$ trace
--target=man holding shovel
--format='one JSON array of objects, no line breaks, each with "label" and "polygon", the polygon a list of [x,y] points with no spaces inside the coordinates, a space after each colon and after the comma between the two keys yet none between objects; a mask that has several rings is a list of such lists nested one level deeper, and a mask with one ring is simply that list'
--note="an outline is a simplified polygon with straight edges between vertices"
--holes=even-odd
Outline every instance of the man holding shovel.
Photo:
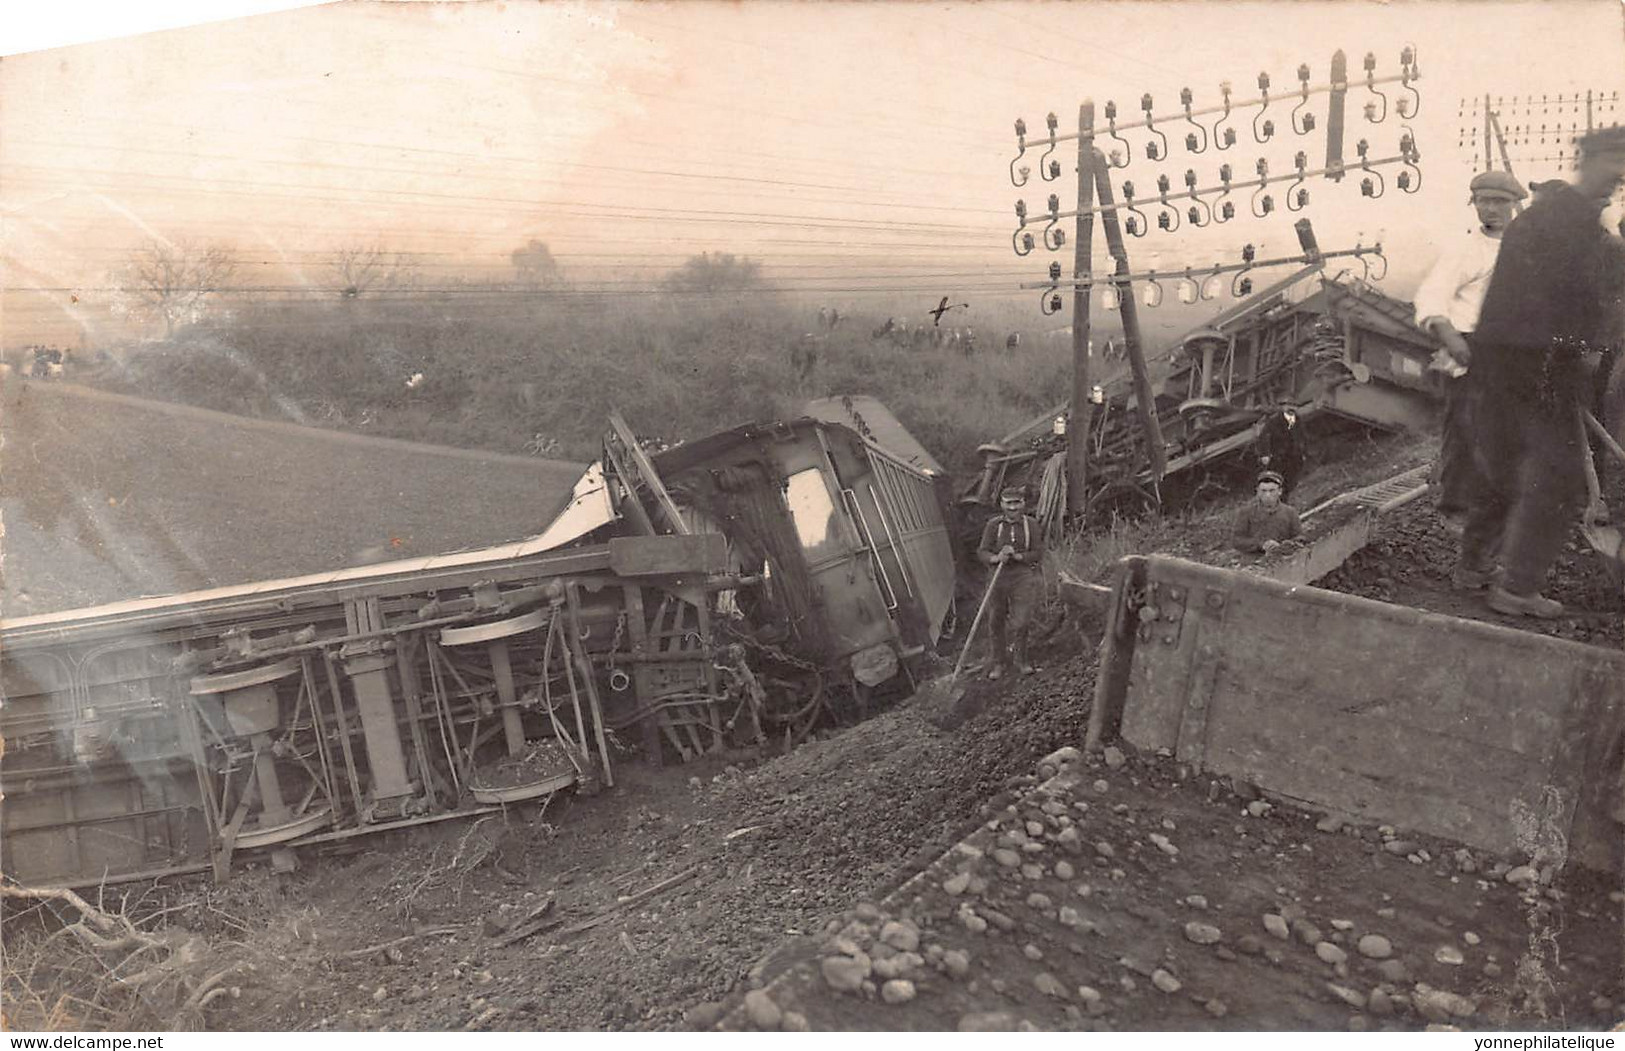
[{"label": "man holding shovel", "polygon": [[[996,680],[1004,674],[1010,641],[1014,643],[1015,668],[1023,675],[1031,675],[1034,670],[1027,657],[1028,629],[1041,593],[1040,571],[1043,553],[1043,534],[1041,526],[1025,513],[1026,493],[1023,487],[1008,487],[1000,493],[1000,514],[986,523],[977,555],[984,564],[995,567],[989,599],[993,653],[988,679]],[[1006,637],[1011,631],[1014,635],[1013,640]]]}]

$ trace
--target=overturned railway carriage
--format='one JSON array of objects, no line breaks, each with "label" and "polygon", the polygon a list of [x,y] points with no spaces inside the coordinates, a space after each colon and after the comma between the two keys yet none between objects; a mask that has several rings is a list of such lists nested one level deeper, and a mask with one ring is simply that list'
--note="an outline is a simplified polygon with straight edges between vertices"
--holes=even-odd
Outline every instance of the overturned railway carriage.
[{"label": "overturned railway carriage", "polygon": [[[584,536],[587,541],[624,532],[721,534],[731,582],[718,603],[716,636],[746,655],[768,680],[755,683],[764,692],[740,716],[786,726],[792,738],[806,732],[819,712],[862,715],[872,695],[912,690],[911,664],[934,645],[953,600],[954,562],[946,519],[949,492],[945,475],[879,403],[869,399],[841,399],[839,405],[815,403],[808,410],[829,417],[847,416],[852,425],[812,416],[786,422],[739,427],[644,457],[623,430],[606,447],[606,487],[613,516]],[[643,731],[651,746],[656,728],[672,736],[658,720]]]},{"label": "overturned railway carriage", "polygon": [[[1289,405],[1302,421],[1329,414],[1389,430],[1427,428],[1442,390],[1440,375],[1426,368],[1439,343],[1414,324],[1411,304],[1387,296],[1363,280],[1344,275],[1328,276],[1319,265],[1306,268],[1213,317],[1207,325],[1188,333],[1150,361],[1155,410],[1166,446],[1166,478],[1247,449],[1258,439],[1271,412]],[[1129,378],[1121,374],[1103,386],[1089,425],[1090,506],[1110,507],[1120,500],[1153,501],[1157,484]],[[1046,474],[1057,479],[1068,438],[1054,433],[1054,421],[1069,411],[1065,402],[997,442],[984,447],[984,472],[964,498],[967,502],[992,507],[1001,486],[1019,480],[1040,489]]]},{"label": "overturned railway carriage", "polygon": [[613,785],[612,755],[634,733],[654,760],[692,757],[732,740],[794,739],[847,704],[909,683],[908,661],[933,643],[947,610],[954,574],[936,476],[837,422],[806,419],[727,432],[650,456],[624,433],[606,443],[605,465],[588,470],[564,513],[538,538],[482,550],[1,621],[0,872],[23,883],[74,885],[211,869],[221,879],[244,853],[291,867],[300,848],[498,810],[568,789]]}]

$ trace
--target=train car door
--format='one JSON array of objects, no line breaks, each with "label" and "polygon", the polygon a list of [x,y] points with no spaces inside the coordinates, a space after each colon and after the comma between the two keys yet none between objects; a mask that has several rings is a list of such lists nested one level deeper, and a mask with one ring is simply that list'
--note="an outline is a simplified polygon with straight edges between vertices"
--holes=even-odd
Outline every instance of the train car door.
[{"label": "train car door", "polygon": [[825,631],[832,643],[830,657],[838,660],[893,639],[895,630],[889,615],[887,599],[876,578],[872,560],[861,554],[865,544],[833,482],[817,446],[801,447],[787,467],[784,496],[822,611]]}]

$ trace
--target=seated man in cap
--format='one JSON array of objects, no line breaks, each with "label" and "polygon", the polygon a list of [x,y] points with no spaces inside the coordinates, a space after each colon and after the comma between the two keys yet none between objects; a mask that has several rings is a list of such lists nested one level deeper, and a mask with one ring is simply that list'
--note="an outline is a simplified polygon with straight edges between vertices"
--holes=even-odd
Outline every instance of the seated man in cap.
[{"label": "seated man in cap", "polygon": [[1471,202],[1478,216],[1474,231],[1445,248],[1415,294],[1417,324],[1434,335],[1445,345],[1432,366],[1443,373],[1445,404],[1436,484],[1439,490],[1438,511],[1452,530],[1459,533],[1477,475],[1473,460],[1471,417],[1471,396],[1465,379],[1479,313],[1500,250],[1502,233],[1511,220],[1517,203],[1528,195],[1511,173],[1491,171],[1477,175],[1470,183]]},{"label": "seated man in cap", "polygon": [[1302,530],[1299,514],[1295,509],[1281,500],[1283,477],[1275,471],[1264,471],[1258,476],[1256,500],[1243,507],[1237,518],[1233,538],[1237,549],[1250,553],[1269,553],[1280,547],[1282,543],[1300,537]]},{"label": "seated man in cap", "polygon": [[[1043,552],[1043,533],[1041,525],[1025,513],[1026,493],[1022,486],[1005,488],[1000,495],[1000,513],[986,524],[978,550],[978,558],[986,565],[1002,564],[989,601],[990,626],[993,648],[992,665],[988,679],[1000,679],[1006,664],[1008,644],[1013,641],[1016,667],[1024,676],[1035,671],[1027,658],[1028,628],[1041,593],[1040,574]],[[1007,640],[1007,631],[1015,636]]]},{"label": "seated man in cap", "polygon": [[[1625,295],[1625,250],[1600,225],[1604,205],[1625,181],[1625,127],[1591,132],[1579,141],[1581,156],[1576,183],[1551,189],[1508,225],[1478,321],[1470,381],[1474,389],[1474,447],[1484,484],[1473,494],[1463,533],[1456,579],[1489,586],[1488,605],[1500,613],[1550,618],[1563,616],[1563,606],[1539,593],[1586,501],[1585,462],[1578,410],[1590,398],[1587,359],[1622,339],[1621,297]],[[1497,554],[1505,573],[1498,582],[1491,576]]]}]

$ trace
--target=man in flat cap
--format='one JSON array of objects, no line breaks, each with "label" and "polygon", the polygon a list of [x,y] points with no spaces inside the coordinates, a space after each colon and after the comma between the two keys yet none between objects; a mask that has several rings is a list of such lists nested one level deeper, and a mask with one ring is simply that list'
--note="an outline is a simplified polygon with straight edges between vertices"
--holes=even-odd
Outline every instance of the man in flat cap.
[{"label": "man in flat cap", "polygon": [[[1472,496],[1455,573],[1458,582],[1490,585],[1488,605],[1500,613],[1550,618],[1563,616],[1563,606],[1539,593],[1586,500],[1584,456],[1577,409],[1589,400],[1588,360],[1621,340],[1621,296],[1625,294],[1625,250],[1601,228],[1602,208],[1625,181],[1625,127],[1591,132],[1580,141],[1581,159],[1574,184],[1548,190],[1507,227],[1475,332],[1470,382],[1474,391],[1474,445],[1485,485]],[[1498,583],[1491,577],[1498,552],[1504,575]]]},{"label": "man in flat cap", "polygon": [[1002,564],[990,601],[990,626],[993,648],[992,666],[987,677],[995,680],[1001,677],[1009,659],[1009,647],[1013,642],[1015,667],[1022,675],[1031,675],[1034,670],[1027,657],[1028,629],[1042,591],[1040,573],[1043,554],[1043,529],[1033,518],[1025,513],[1026,493],[1024,487],[1015,486],[1002,489],[1000,496],[1000,514],[986,523],[978,550],[978,558],[986,565]]},{"label": "man in flat cap", "polygon": [[1473,232],[1447,245],[1415,295],[1417,323],[1444,343],[1443,350],[1436,356],[1432,366],[1443,374],[1445,404],[1437,474],[1438,512],[1454,532],[1459,532],[1477,476],[1473,461],[1472,438],[1472,395],[1465,380],[1482,302],[1500,250],[1502,233],[1512,218],[1518,202],[1528,196],[1524,188],[1509,172],[1488,171],[1475,176],[1470,184],[1470,201],[1478,216]]},{"label": "man in flat cap", "polygon": [[1282,501],[1283,477],[1275,471],[1263,471],[1257,478],[1256,500],[1244,506],[1236,519],[1233,540],[1236,547],[1243,552],[1268,554],[1286,542],[1301,536],[1302,528],[1298,511]]}]

